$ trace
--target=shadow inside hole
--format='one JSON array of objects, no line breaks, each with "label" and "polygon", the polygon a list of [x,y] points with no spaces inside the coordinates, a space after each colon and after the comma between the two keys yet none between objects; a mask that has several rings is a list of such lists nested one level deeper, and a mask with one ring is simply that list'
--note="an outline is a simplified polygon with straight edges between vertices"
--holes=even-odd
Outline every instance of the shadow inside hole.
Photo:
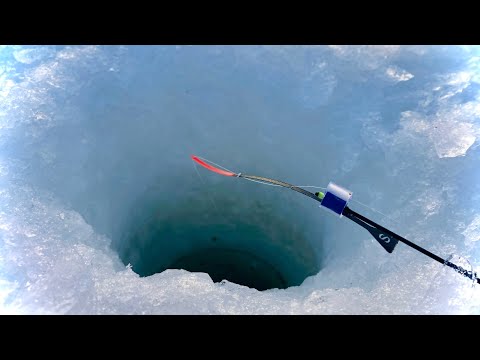
[{"label": "shadow inside hole", "polygon": [[283,289],[288,287],[288,283],[282,274],[270,264],[250,252],[232,249],[213,248],[200,250],[182,257],[169,266],[169,268],[176,269],[183,269],[192,272],[203,272],[208,274],[214,282],[220,282],[224,279],[234,283],[256,289],[260,291],[275,288]]}]

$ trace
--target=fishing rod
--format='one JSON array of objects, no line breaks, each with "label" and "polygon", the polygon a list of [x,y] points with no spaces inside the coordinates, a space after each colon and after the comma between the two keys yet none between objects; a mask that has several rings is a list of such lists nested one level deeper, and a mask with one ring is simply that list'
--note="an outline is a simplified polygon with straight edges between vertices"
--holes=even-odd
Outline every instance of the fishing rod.
[{"label": "fishing rod", "polygon": [[340,217],[344,216],[367,230],[388,253],[392,253],[398,242],[401,242],[436,261],[453,269],[460,274],[480,284],[480,279],[475,272],[467,270],[447,260],[442,258],[380,225],[351,209],[347,206],[348,202],[352,196],[352,192],[342,187],[331,182],[328,185],[325,193],[321,192],[312,193],[302,188],[282,181],[258,176],[236,173],[220,166],[216,167],[208,163],[207,160],[191,154],[192,160],[211,171],[224,176],[235,177],[266,184],[285,187],[298,192],[319,202],[320,206],[332,212]]}]

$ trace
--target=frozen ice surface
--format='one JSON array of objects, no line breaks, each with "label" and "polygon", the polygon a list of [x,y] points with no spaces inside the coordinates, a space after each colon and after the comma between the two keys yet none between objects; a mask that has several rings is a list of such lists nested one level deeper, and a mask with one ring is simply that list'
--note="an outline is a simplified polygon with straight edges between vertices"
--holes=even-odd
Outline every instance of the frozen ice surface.
[{"label": "frozen ice surface", "polygon": [[[233,182],[201,172],[200,179],[188,156],[195,153],[238,171],[281,179],[293,183],[326,186],[330,180],[353,191],[353,198],[370,207],[352,202],[351,207],[445,258],[453,254],[456,261],[479,270],[480,254],[480,150],[477,143],[480,132],[480,48],[475,46],[330,46],[0,46],[0,313],[43,314],[480,314],[480,292],[469,280],[399,243],[393,254],[387,254],[366,231],[345,219],[334,218],[297,194],[287,194],[265,186]],[[320,271],[293,288],[259,291],[225,281],[215,284],[207,274],[173,269],[142,278],[122,262],[116,249],[135,216],[154,204],[154,200],[137,209],[139,199],[154,199],[166,216],[184,199],[204,207],[206,220],[212,208],[230,202],[235,205],[221,209],[232,224],[244,208],[258,215],[263,207],[289,219],[290,225],[303,232],[322,264]]]}]

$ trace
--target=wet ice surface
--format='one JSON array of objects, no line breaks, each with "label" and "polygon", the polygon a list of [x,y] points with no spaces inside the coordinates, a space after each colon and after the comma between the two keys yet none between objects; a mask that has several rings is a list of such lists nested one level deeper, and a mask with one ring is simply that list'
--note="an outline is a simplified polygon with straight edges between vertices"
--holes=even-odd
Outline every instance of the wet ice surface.
[{"label": "wet ice surface", "polygon": [[[449,314],[480,313],[480,294],[467,279],[399,243],[393,254],[386,253],[365,230],[345,219],[335,218],[299,194],[204,173],[197,174],[188,156],[198,154],[237,171],[285,180],[292,183],[326,186],[331,180],[353,191],[353,198],[385,214],[388,218],[353,201],[350,207],[445,258],[454,253],[466,259],[453,258],[467,267],[467,259],[478,272],[480,235],[479,120],[480,51],[478,47],[358,46],[126,47],[122,46],[42,47],[1,46],[0,51],[0,298],[1,313],[150,314],[198,313],[203,314]],[[190,226],[218,224],[233,237],[239,223],[263,224],[266,234],[289,233],[271,225],[270,218],[281,219],[295,236],[282,237],[278,245],[296,254],[292,261],[317,259],[321,269],[298,286],[261,291],[227,282],[214,283],[207,274],[174,269],[142,278],[121,259],[126,252],[138,256],[140,245],[125,242],[127,235],[154,215],[167,224],[173,214],[187,218]],[[267,246],[247,237],[242,239],[249,248],[268,255]],[[180,245],[172,239],[163,242],[163,252]]]}]

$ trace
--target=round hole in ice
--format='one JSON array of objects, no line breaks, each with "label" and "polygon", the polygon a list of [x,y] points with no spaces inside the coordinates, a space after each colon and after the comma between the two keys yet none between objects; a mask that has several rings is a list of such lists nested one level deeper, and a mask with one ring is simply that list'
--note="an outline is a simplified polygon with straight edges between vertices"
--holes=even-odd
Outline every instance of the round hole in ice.
[{"label": "round hole in ice", "polygon": [[149,206],[136,206],[136,216],[132,216],[128,231],[114,244],[124,264],[130,263],[134,271],[141,276],[149,276],[170,269],[182,269],[192,272],[207,273],[215,283],[225,280],[262,291],[275,288],[282,289],[300,285],[307,277],[318,273],[320,266],[318,255],[292,219],[285,219],[272,207],[252,209],[254,202],[236,203],[233,214],[228,200],[218,193],[213,207],[206,197],[190,198],[186,202],[179,201],[173,202],[161,201],[156,205],[152,205],[152,196],[148,195],[143,198],[149,200]]}]

